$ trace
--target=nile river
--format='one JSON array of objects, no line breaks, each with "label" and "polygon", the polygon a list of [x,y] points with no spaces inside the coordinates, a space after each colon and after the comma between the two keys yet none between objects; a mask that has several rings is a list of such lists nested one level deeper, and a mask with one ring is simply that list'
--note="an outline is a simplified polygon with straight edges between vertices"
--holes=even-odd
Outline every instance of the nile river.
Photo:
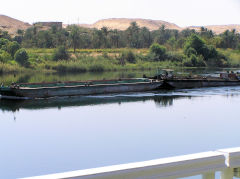
[{"label": "nile river", "polygon": [[[219,88],[211,88],[135,93],[63,98],[45,100],[12,102],[0,100],[0,178],[7,179],[32,176],[97,167],[134,162],[207,151],[240,146],[240,109],[240,87],[223,87]],[[50,75],[23,77],[22,81],[39,81],[60,80],[72,80],[79,80],[93,77],[95,79],[126,76],[137,77],[141,75],[137,72],[133,74],[115,73],[108,76],[104,74],[89,74],[88,78],[83,75],[72,75],[68,76]],[[20,78],[20,76],[0,76],[0,79],[6,83]]]}]

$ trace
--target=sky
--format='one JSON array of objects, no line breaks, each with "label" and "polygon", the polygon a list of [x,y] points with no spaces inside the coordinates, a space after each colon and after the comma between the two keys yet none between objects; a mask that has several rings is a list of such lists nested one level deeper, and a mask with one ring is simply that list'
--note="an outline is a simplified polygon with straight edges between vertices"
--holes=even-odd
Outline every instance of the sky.
[{"label": "sky", "polygon": [[85,23],[90,24],[102,19],[113,18],[140,18],[158,20],[162,20],[174,23],[182,27],[189,26],[219,25],[228,24],[240,24],[240,0],[37,0],[0,0],[0,14],[5,15],[30,23],[42,21],[60,21],[66,24],[81,23],[79,24]]}]

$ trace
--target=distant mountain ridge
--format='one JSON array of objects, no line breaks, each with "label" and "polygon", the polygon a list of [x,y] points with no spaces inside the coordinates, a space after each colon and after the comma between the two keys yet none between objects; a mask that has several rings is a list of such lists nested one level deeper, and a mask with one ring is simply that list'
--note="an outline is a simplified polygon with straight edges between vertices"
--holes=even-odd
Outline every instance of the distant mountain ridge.
[{"label": "distant mountain ridge", "polygon": [[[142,19],[138,18],[134,19],[130,18],[109,18],[111,19],[106,19],[100,20],[95,23],[91,24],[79,24],[79,26],[87,28],[94,28],[101,29],[102,27],[106,27],[110,29],[126,30],[132,22],[136,22],[140,27],[146,27],[150,30],[157,30],[163,25],[164,25],[166,29],[175,29],[180,31],[187,28],[192,29],[194,29],[198,31],[200,30],[201,26],[197,26],[181,27],[173,23],[168,22],[160,20]],[[0,15],[0,29],[6,31],[8,31],[10,35],[15,35],[18,29],[25,30],[30,27],[32,26],[32,25],[4,15]],[[210,30],[211,30],[217,34],[223,33],[225,30],[229,30],[236,29],[237,32],[240,33],[240,25],[236,24],[231,24],[233,25],[215,25],[203,26],[206,28]],[[62,26],[64,27],[68,26],[66,24]]]}]

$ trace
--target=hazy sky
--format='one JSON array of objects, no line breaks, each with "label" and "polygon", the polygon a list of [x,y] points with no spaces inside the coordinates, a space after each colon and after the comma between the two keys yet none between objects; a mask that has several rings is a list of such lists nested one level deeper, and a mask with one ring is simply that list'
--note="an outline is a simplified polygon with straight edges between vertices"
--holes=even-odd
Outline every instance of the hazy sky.
[{"label": "hazy sky", "polygon": [[140,18],[169,21],[181,26],[202,25],[240,24],[240,0],[0,0],[0,13],[30,23],[38,21],[62,21],[65,23],[93,23],[100,19],[113,18]]}]

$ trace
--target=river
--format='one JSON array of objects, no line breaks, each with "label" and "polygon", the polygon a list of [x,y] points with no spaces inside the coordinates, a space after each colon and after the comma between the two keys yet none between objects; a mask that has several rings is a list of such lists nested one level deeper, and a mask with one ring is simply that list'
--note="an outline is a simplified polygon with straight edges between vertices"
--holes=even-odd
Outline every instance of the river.
[{"label": "river", "polygon": [[[240,134],[239,130],[240,124],[240,87],[222,87],[218,88],[209,88],[135,93],[74,97],[59,98],[44,100],[10,101],[0,100],[0,178],[9,179],[13,178],[26,177],[83,169],[148,160],[220,149],[240,146]],[[140,77],[143,72],[121,73],[112,73],[90,74],[67,74],[63,75],[51,74],[31,75],[27,77],[23,75],[12,75],[0,76],[1,81],[8,83],[17,81],[28,82],[40,81],[67,80],[102,79],[129,77]],[[217,71],[192,71],[192,73],[213,74]],[[147,72],[148,76],[154,72]]]}]

